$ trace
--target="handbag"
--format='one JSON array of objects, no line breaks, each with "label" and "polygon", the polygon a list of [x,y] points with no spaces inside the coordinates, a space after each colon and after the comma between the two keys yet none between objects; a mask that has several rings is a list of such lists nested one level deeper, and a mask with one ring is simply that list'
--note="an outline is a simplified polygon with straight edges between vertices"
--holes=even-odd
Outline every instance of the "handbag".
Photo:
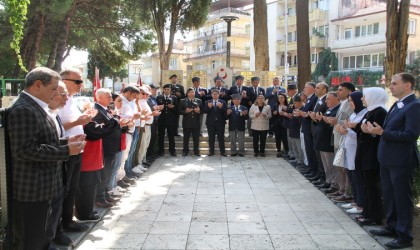
[{"label": "handbag", "polygon": [[341,139],[340,146],[336,153],[334,157],[333,164],[333,165],[337,167],[341,167],[345,168],[345,162],[346,150],[344,144],[344,137],[346,136],[342,136]]}]

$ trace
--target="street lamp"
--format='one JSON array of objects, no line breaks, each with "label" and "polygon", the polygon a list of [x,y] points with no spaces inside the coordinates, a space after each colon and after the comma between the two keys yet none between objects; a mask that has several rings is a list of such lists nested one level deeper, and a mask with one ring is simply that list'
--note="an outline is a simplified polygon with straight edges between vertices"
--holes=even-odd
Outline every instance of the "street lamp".
[{"label": "street lamp", "polygon": [[226,57],[226,67],[229,68],[230,68],[230,52],[231,44],[230,40],[231,32],[231,22],[239,19],[238,17],[234,16],[223,16],[220,18],[227,22],[227,40]]}]

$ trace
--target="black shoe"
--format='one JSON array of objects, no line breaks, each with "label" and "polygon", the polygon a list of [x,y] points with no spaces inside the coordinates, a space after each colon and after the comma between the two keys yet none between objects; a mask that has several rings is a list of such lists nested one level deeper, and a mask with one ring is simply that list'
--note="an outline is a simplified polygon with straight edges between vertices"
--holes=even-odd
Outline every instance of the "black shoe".
[{"label": "black shoe", "polygon": [[318,179],[310,182],[315,185],[319,185],[325,183],[325,180],[323,179]]},{"label": "black shoe", "polygon": [[164,152],[161,152],[157,154],[160,156],[164,156]]},{"label": "black shoe", "polygon": [[227,157],[227,154],[225,153],[221,153],[221,156]]},{"label": "black shoe", "polygon": [[389,249],[399,249],[411,247],[413,245],[412,241],[404,241],[400,239],[396,239],[394,240],[389,242],[384,245]]},{"label": "black shoe", "polygon": [[114,206],[113,204],[106,201],[106,200],[104,201],[98,201],[95,203],[97,207],[105,208],[109,208]]},{"label": "black shoe", "polygon": [[213,156],[214,154],[214,152],[209,152],[208,156]]},{"label": "black shoe", "polygon": [[178,155],[174,152],[171,152],[170,155],[172,156],[176,156]]},{"label": "black shoe", "polygon": [[392,231],[385,228],[381,229],[373,229],[369,231],[371,234],[381,236],[392,237],[396,237],[399,235],[394,231]]},{"label": "black shoe", "polygon": [[101,220],[101,217],[98,215],[94,215],[93,213],[90,217],[86,218],[78,218],[80,224],[81,223],[97,222],[99,222],[97,221]]},{"label": "black shoe", "polygon": [[182,136],[179,134],[175,134],[175,136],[180,137],[178,136]]},{"label": "black shoe", "polygon": [[[57,245],[66,246],[70,246],[74,243],[73,242],[63,231],[58,231],[60,232],[57,232],[54,239],[53,240]],[[85,225],[81,224],[84,226],[87,226]],[[88,226],[87,228],[89,228]]]},{"label": "black shoe", "polygon": [[135,178],[130,178],[126,176],[125,175],[122,179],[123,182],[127,184],[131,184],[130,185],[137,183],[136,182]]},{"label": "black shoe", "polygon": [[112,197],[109,195],[107,195],[105,199],[107,201],[105,202],[112,203],[110,204],[116,203],[120,201],[120,198]]},{"label": "black shoe", "polygon": [[258,157],[259,155],[260,154],[256,153],[255,152],[254,157]]},{"label": "black shoe", "polygon": [[328,183],[323,183],[319,185],[316,185],[316,187],[321,188],[330,188],[331,185]]},{"label": "black shoe", "polygon": [[280,152],[277,153],[277,158],[281,158],[283,154]]},{"label": "black shoe", "polygon": [[143,162],[140,164],[144,166],[142,167],[150,167],[152,163],[145,161],[147,162]]},{"label": "black shoe", "polygon": [[116,184],[122,188],[127,188],[131,186],[130,184],[125,182],[122,180],[118,180],[117,182],[118,183]]},{"label": "black shoe", "polygon": [[243,154],[239,154],[240,157],[244,157],[244,155]]},{"label": "black shoe", "polygon": [[265,153],[260,153],[261,158],[262,157],[265,157]]},{"label": "black shoe", "polygon": [[232,157],[236,157],[238,154],[236,152],[235,154],[231,154]]},{"label": "black shoe", "polygon": [[333,187],[331,187],[325,190],[324,191],[325,194],[328,194],[333,193],[338,191],[339,190]]},{"label": "black shoe", "polygon": [[273,138],[273,134],[270,134],[269,133],[268,138]]},{"label": "black shoe", "polygon": [[188,152],[184,152],[183,151],[182,156],[184,156],[184,157],[188,155]]},{"label": "black shoe", "polygon": [[312,177],[311,177],[306,178],[310,181],[319,180],[320,178],[321,177],[317,174]]},{"label": "black shoe", "polygon": [[83,232],[88,230],[90,228],[87,226],[73,221],[67,224],[63,224],[62,227],[64,231],[69,232]]},{"label": "black shoe", "polygon": [[195,156],[201,157],[201,154],[197,153],[194,153]]}]

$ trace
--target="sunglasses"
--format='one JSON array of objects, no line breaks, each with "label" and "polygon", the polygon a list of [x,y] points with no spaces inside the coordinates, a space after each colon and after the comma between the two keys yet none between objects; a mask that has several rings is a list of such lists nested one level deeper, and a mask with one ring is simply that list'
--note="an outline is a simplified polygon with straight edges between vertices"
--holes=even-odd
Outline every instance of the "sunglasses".
[{"label": "sunglasses", "polygon": [[61,79],[64,80],[72,81],[76,84],[79,85],[83,83],[83,80],[79,80],[69,79]]}]

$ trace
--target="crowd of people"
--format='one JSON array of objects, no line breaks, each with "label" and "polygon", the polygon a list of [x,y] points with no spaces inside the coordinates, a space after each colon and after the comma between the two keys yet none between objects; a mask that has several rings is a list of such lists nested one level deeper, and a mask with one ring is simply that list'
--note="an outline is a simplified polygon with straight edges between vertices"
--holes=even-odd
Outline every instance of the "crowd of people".
[{"label": "crowd of people", "polygon": [[[412,245],[413,194],[412,189],[414,169],[420,164],[416,141],[420,133],[420,103],[414,95],[415,78],[406,72],[393,75],[390,87],[391,94],[399,100],[388,111],[385,105],[388,96],[383,88],[373,87],[357,91],[352,83],[343,81],[335,92],[324,82],[317,83],[307,82],[303,91],[299,94],[295,83],[288,84],[286,89],[280,86],[279,78],[274,78],[272,87],[265,89],[259,86],[260,79],[254,76],[249,87],[243,84],[244,78],[240,75],[235,77],[236,84],[228,89],[224,87],[222,78],[214,78],[214,87],[208,89],[201,87],[199,77],[192,78],[192,87],[185,91],[183,86],[177,83],[177,75],[171,75],[169,84],[162,86],[162,93],[157,96],[157,85],[129,85],[116,94],[105,88],[96,90],[94,104],[86,103],[81,111],[75,104],[75,96],[79,94],[83,86],[82,73],[76,69],[66,69],[59,74],[47,68],[39,67],[28,73],[25,80],[25,88],[11,108],[7,121],[11,146],[13,170],[13,236],[16,249],[49,249],[51,242],[67,246],[73,243],[65,232],[89,230],[86,222],[98,222],[101,218],[95,207],[109,208],[115,206],[124,192],[148,169],[157,158],[165,154],[164,140],[167,136],[169,155],[177,156],[174,137],[178,135],[180,115],[182,118],[183,145],[182,156],[190,155],[189,142],[192,136],[194,156],[201,156],[199,142],[202,135],[204,118],[208,134],[209,157],[215,155],[215,140],[217,136],[220,155],[226,157],[225,138],[225,127],[228,123],[231,157],[244,157],[246,149],[244,144],[246,131],[252,136],[254,157],[265,157],[266,137],[275,137],[278,158],[283,157],[330,198],[351,213],[359,215],[355,218],[362,225],[384,225],[382,230],[372,230],[371,234],[397,237],[386,246],[394,249]],[[334,165],[335,158],[344,157],[343,165]]]}]

